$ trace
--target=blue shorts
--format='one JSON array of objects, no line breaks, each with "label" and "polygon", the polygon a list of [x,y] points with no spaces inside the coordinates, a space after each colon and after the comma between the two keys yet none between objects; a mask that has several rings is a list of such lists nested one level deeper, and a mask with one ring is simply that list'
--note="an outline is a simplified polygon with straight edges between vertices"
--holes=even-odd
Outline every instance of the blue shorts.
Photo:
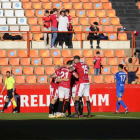
[{"label": "blue shorts", "polygon": [[118,89],[116,90],[117,96],[118,97],[122,97],[124,93],[124,88],[120,89]]}]

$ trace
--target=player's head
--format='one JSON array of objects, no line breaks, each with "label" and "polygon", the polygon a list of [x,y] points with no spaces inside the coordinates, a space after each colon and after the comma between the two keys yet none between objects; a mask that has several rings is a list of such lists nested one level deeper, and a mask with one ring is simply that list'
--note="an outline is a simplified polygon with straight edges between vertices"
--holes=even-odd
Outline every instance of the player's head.
[{"label": "player's head", "polygon": [[10,76],[10,71],[6,71],[6,75],[8,79]]},{"label": "player's head", "polygon": [[118,65],[118,70],[121,71],[122,71],[124,66],[121,64]]},{"label": "player's head", "polygon": [[47,9],[45,12],[45,16],[49,16],[49,11]]},{"label": "player's head", "polygon": [[66,9],[65,12],[66,16],[68,16],[70,11],[68,10],[70,9]]},{"label": "player's head", "polygon": [[59,69],[60,69],[60,65],[56,65],[54,69],[55,71]]},{"label": "player's head", "polygon": [[93,26],[96,27],[98,26],[98,22],[93,22]]},{"label": "player's head", "polygon": [[139,81],[139,77],[137,76],[135,76],[135,82],[138,82]]},{"label": "player's head", "polygon": [[132,63],[132,58],[129,58],[128,61],[130,63]]},{"label": "player's head", "polygon": [[64,17],[65,15],[65,11],[61,11],[60,14],[60,15]]},{"label": "player's head", "polygon": [[67,60],[66,67],[70,67],[72,64],[72,60],[69,60],[68,62]]},{"label": "player's head", "polygon": [[74,65],[74,63],[75,65],[74,60],[70,60],[72,61],[72,65]]},{"label": "player's head", "polygon": [[80,62],[80,58],[77,54],[75,57],[74,55],[74,63],[76,63]]},{"label": "player's head", "polygon": [[100,52],[98,50],[96,53],[97,58],[98,57],[100,56]]},{"label": "player's head", "polygon": [[50,15],[54,14],[53,13],[53,11],[50,11]]},{"label": "player's head", "polygon": [[57,8],[54,8],[53,10],[53,14],[57,14],[58,12]]}]

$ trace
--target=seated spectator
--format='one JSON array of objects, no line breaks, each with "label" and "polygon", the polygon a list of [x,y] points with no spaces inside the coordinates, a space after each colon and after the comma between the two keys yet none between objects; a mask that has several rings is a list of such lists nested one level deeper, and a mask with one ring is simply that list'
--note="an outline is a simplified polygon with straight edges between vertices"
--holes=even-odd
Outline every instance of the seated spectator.
[{"label": "seated spectator", "polygon": [[139,77],[135,76],[135,81],[132,82],[132,84],[139,84]]},{"label": "seated spectator", "polygon": [[98,50],[96,53],[96,57],[95,55],[93,59],[94,67],[94,75],[100,75],[101,64],[101,60],[100,53]]},{"label": "seated spectator", "polygon": [[[93,47],[93,40],[96,39],[97,39],[97,47],[96,48],[100,49],[99,45],[100,43],[100,34],[98,33],[89,33],[88,37],[87,38],[89,41],[90,39],[90,45],[92,49]],[[98,22],[94,22],[92,26],[90,26],[90,31],[99,31],[99,30],[98,26],[97,28]]]},{"label": "seated spectator", "polygon": [[128,69],[128,84],[129,84],[133,83],[131,82],[134,81],[136,75],[134,69],[135,63],[137,62],[138,58],[138,53],[136,53],[136,60],[133,62],[132,63],[132,58],[129,58],[127,63],[126,61],[126,58],[123,59],[124,63],[127,65]]}]

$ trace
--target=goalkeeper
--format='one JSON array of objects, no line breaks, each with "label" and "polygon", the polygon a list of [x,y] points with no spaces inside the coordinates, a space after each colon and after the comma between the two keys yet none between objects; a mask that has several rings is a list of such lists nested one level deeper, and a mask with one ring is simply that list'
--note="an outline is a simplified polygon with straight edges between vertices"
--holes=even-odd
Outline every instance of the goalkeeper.
[{"label": "goalkeeper", "polygon": [[1,94],[2,94],[6,86],[7,88],[7,96],[6,97],[4,106],[2,110],[0,110],[1,113],[4,113],[4,110],[7,108],[9,100],[10,101],[12,101],[14,95],[15,87],[15,82],[14,78],[10,77],[10,71],[8,71],[6,72],[6,76],[7,78],[5,80],[5,84],[1,92]]}]

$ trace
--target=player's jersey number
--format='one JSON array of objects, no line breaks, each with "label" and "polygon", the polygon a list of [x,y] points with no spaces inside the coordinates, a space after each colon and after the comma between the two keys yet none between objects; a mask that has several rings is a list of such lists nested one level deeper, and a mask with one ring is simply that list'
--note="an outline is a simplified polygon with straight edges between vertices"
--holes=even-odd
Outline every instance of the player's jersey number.
[{"label": "player's jersey number", "polygon": [[82,68],[84,70],[84,74],[88,74],[88,66],[87,65],[83,65]]},{"label": "player's jersey number", "polygon": [[63,77],[68,78],[68,72],[61,71],[61,78],[65,78]]},{"label": "player's jersey number", "polygon": [[126,75],[120,75],[121,81],[121,82],[125,82],[126,78]]}]

